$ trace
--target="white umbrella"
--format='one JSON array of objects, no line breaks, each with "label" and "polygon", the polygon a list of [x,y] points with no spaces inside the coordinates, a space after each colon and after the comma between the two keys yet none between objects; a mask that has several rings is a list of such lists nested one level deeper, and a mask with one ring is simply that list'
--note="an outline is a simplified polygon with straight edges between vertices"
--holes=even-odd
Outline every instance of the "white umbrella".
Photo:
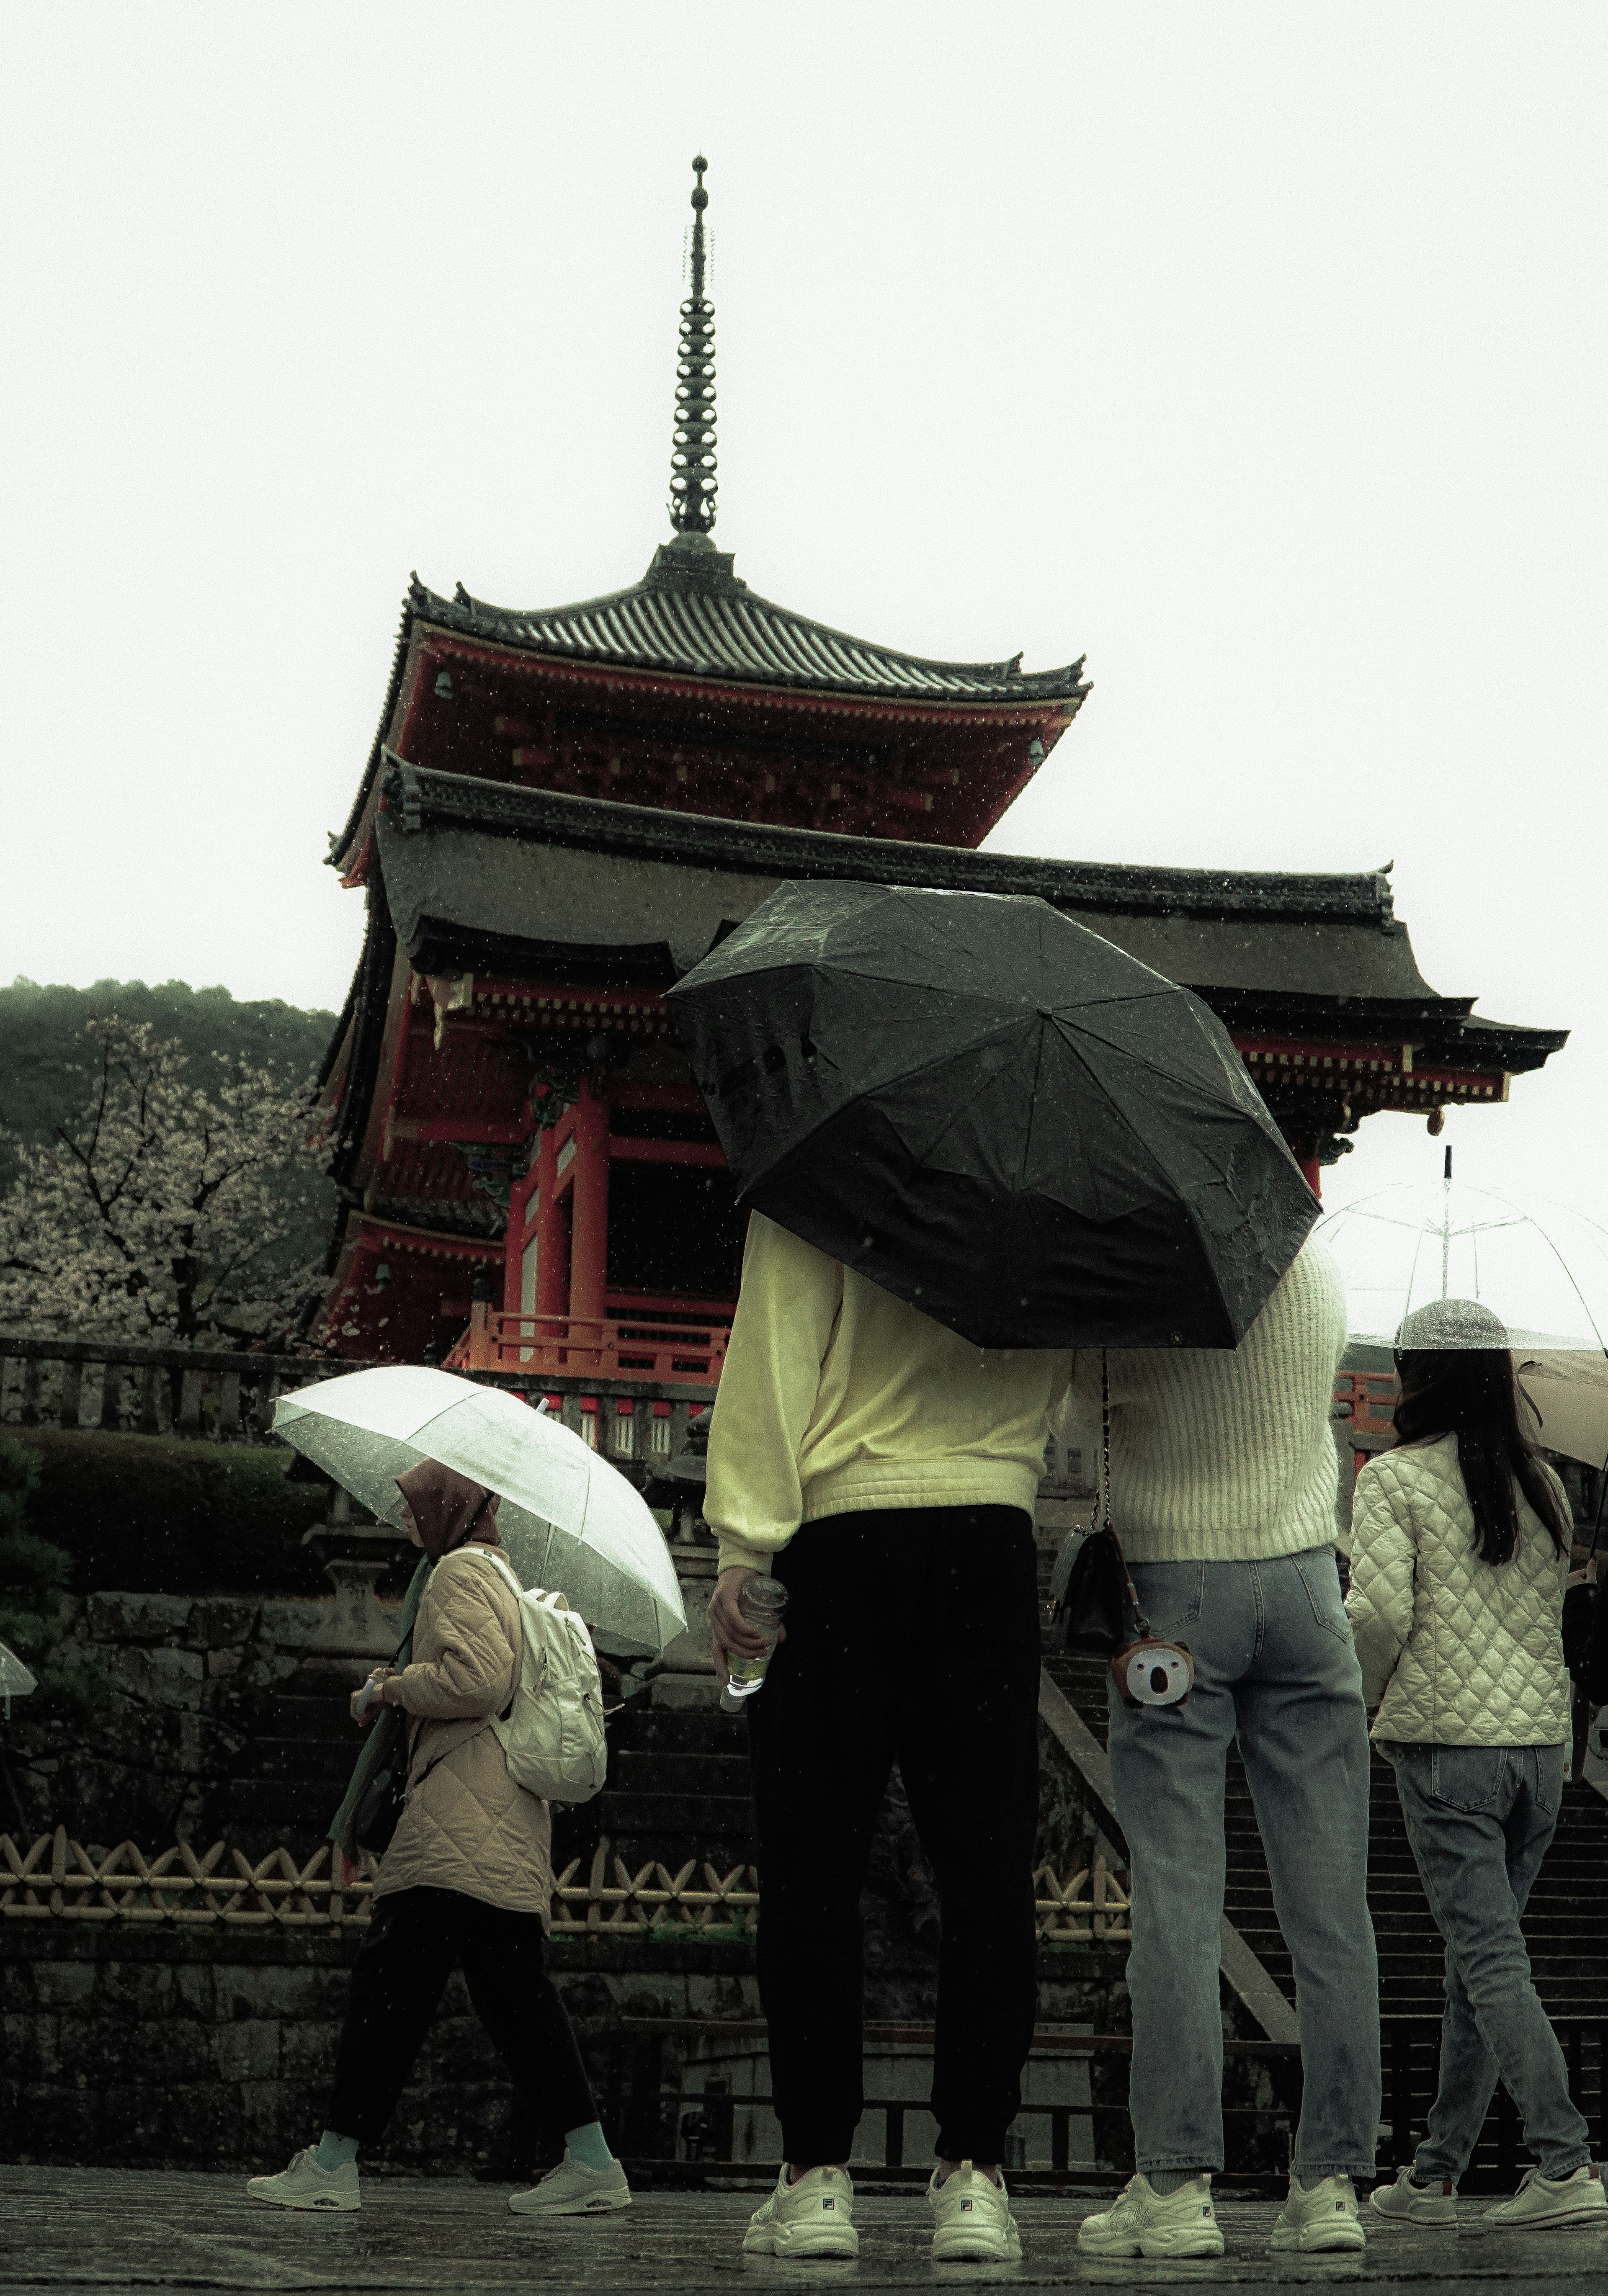
[{"label": "white umbrella", "polygon": [[[1601,1355],[1608,1342],[1608,1232],[1569,1207],[1455,1182],[1448,1174],[1440,1183],[1389,1185],[1327,1216],[1315,1231],[1338,1259],[1346,1284],[1351,1339],[1391,1347],[1406,1316],[1440,1300],[1476,1302],[1499,1318],[1519,1360],[1566,1354]],[[1489,1345],[1474,1319],[1464,1345]],[[1439,1343],[1459,1344],[1450,1334]]]},{"label": "white umbrella", "polygon": [[37,1688],[37,1679],[21,1660],[7,1646],[0,1642],[0,1697],[4,1702],[4,1719],[9,1723],[11,1717],[11,1702],[13,1695],[28,1695]]},{"label": "white umbrella", "polygon": [[1540,1423],[1537,1438],[1546,1449],[1579,1461],[1601,1472],[1608,1463],[1608,1356],[1573,1351],[1530,1356],[1519,1349],[1514,1357],[1521,1385],[1535,1407]]},{"label": "white umbrella", "polygon": [[427,1366],[387,1366],[333,1378],[278,1399],[273,1431],[351,1493],[373,1515],[401,1527],[401,1499],[394,1478],[431,1457],[500,1495],[497,1526],[511,1563],[526,1585],[560,1590],[613,1652],[654,1657],[685,1628],[685,1610],[663,1534],[634,1487],[576,1434],[513,1396]]}]

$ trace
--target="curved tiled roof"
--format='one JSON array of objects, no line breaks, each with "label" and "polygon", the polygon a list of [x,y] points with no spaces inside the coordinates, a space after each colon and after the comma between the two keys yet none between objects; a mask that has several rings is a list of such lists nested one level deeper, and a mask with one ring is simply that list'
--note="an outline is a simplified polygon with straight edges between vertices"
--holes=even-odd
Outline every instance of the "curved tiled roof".
[{"label": "curved tiled roof", "polygon": [[759,597],[732,572],[732,556],[715,550],[703,536],[685,535],[661,547],[644,580],[628,589],[580,603],[526,612],[499,609],[472,598],[462,588],[448,601],[414,580],[408,600],[414,612],[434,624],[488,641],[586,662],[820,691],[838,691],[909,701],[1002,702],[1080,701],[1082,661],[1032,675],[1021,672],[1019,657],[995,664],[931,661],[850,636]]}]

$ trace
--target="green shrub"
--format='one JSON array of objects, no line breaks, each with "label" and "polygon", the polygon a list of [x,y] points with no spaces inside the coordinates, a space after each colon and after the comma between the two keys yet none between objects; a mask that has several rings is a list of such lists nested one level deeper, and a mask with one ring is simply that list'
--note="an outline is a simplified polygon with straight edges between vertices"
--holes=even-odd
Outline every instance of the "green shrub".
[{"label": "green shrub", "polygon": [[[0,1490],[19,1502],[13,1517],[20,1535],[64,1558],[65,1575],[55,1588],[82,1595],[100,1590],[179,1594],[320,1595],[329,1591],[320,1559],[301,1537],[326,1516],[327,1489],[322,1482],[288,1480],[291,1455],[282,1447],[234,1447],[160,1437],[39,1430],[0,1447],[0,1453],[21,1455],[25,1467],[5,1471],[27,1479]],[[0,1561],[0,1584],[11,1593],[14,1576]]]},{"label": "green shrub", "polygon": [[64,1547],[30,1529],[27,1521],[41,1480],[40,1461],[32,1448],[21,1441],[0,1441],[0,1640],[9,1646],[37,1677],[39,1696],[61,1693],[80,1698],[84,1691],[73,1669],[54,1661],[53,1654],[66,1629],[62,1603],[71,1588],[71,1558]]}]

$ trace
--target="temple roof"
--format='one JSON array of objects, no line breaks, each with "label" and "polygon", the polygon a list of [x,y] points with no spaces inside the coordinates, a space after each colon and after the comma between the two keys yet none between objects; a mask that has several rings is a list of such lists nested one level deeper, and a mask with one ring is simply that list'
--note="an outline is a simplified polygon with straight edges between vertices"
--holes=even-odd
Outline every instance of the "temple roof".
[{"label": "temple roof", "polygon": [[444,598],[414,579],[408,603],[414,612],[431,623],[491,643],[591,664],[905,701],[1000,702],[1080,701],[1088,689],[1081,677],[1082,661],[1043,672],[1023,673],[1019,656],[999,662],[962,663],[932,660],[861,640],[757,595],[733,572],[733,554],[718,551],[705,533],[685,533],[659,549],[646,576],[628,588],[578,603],[524,612],[497,608],[471,597],[460,586],[454,599]]},{"label": "temple roof", "polygon": [[1425,1057],[1515,1071],[1541,1065],[1566,1035],[1473,1016],[1472,998],[1440,996],[1421,975],[1384,873],[1259,873],[1136,867],[897,843],[672,813],[416,768],[390,760],[377,838],[384,910],[415,970],[568,980],[578,976],[662,991],[786,878],[833,878],[1038,897],[1085,922],[1160,972],[1194,989],[1234,1028],[1370,1030],[1416,1039]]}]

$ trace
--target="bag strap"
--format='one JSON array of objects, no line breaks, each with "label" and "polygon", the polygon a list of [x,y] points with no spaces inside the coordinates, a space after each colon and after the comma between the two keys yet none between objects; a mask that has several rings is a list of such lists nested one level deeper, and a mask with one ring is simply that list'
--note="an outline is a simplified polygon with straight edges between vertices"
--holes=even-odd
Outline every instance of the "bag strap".
[{"label": "bag strap", "polygon": [[1150,1635],[1150,1624],[1142,1608],[1127,1560],[1112,1518],[1111,1481],[1111,1417],[1107,1350],[1101,1349],[1101,1374],[1102,1441],[1098,1506],[1099,1512],[1095,1531],[1104,1531],[1112,1539],[1123,1576],[1128,1600],[1133,1611],[1136,1638],[1144,1638]]}]

